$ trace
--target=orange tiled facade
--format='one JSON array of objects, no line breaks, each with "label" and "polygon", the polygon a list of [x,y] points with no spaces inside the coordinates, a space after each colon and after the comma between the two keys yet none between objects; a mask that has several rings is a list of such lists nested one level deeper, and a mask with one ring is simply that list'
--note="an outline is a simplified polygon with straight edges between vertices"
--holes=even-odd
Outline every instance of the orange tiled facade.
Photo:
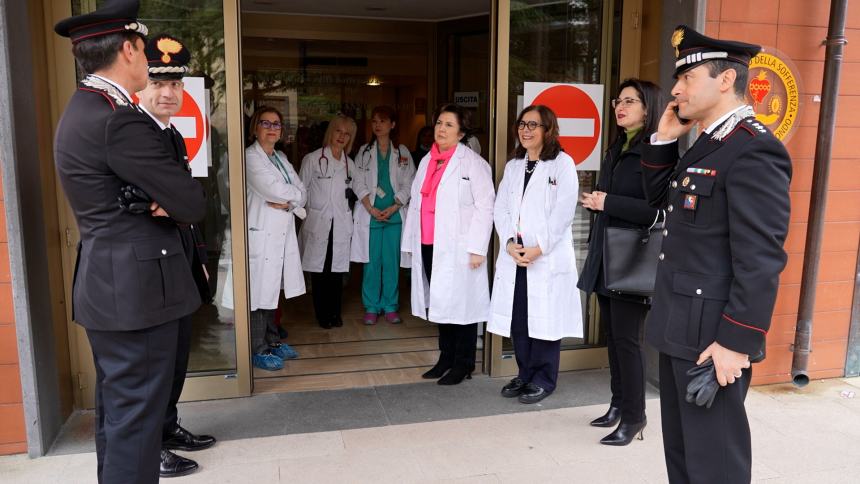
[{"label": "orange tiled facade", "polygon": [[[813,102],[813,95],[820,94],[823,79],[825,48],[822,43],[828,33],[829,1],[811,2],[804,0],[759,0],[753,9],[748,0],[708,0],[706,33],[716,37],[744,40],[778,48],[797,65],[801,81],[802,111],[797,128],[787,147],[793,159],[794,173],[791,188],[792,211],[790,233],[785,247],[789,255],[787,267],[782,275],[772,328],[768,336],[768,358],[756,368],[753,383],[758,384],[789,381],[792,355],[788,347],[793,343],[798,307],[820,103]],[[813,352],[810,359],[809,375],[813,378],[839,377],[844,373],[860,226],[860,158],[853,142],[860,133],[860,82],[860,48],[860,10],[856,2],[849,2],[846,35],[848,42],[844,52],[836,128],[828,188],[823,247],[821,258],[813,327]]]},{"label": "orange tiled facade", "polygon": [[15,323],[13,310],[10,266],[5,215],[5,197],[0,179],[0,455],[26,452],[27,448],[18,358]]}]

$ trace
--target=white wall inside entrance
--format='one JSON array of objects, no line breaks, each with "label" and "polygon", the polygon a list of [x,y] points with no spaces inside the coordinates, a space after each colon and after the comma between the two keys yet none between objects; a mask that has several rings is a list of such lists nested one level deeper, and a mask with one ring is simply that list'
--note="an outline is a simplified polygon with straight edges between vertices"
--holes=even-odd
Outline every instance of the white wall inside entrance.
[{"label": "white wall inside entrance", "polygon": [[482,0],[435,0],[431,2],[424,0],[328,0],[324,1],[314,0],[242,0],[241,4],[243,13],[256,12],[271,12],[313,15],[396,19],[434,22],[489,14],[489,2]]}]

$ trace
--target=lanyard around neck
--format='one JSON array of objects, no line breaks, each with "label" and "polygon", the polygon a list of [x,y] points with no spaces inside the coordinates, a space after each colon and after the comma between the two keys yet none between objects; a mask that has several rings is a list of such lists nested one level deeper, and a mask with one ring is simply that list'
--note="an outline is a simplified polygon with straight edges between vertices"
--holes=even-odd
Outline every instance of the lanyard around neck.
[{"label": "lanyard around neck", "polygon": [[281,160],[276,151],[273,151],[274,160],[270,159],[273,163],[278,169],[284,177],[288,184],[292,184],[288,171]]}]

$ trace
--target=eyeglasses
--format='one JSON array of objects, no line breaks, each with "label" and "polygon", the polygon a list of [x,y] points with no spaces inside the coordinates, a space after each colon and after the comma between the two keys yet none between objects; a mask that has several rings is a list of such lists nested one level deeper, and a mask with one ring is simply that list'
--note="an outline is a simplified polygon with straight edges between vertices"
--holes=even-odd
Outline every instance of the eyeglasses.
[{"label": "eyeglasses", "polygon": [[637,103],[641,103],[642,101],[638,99],[628,97],[621,99],[611,99],[611,105],[613,109],[617,108],[619,106],[629,107]]},{"label": "eyeglasses", "polygon": [[533,121],[527,121],[529,122],[522,121],[518,121],[517,126],[518,130],[522,130],[528,128],[529,131],[533,131],[540,127],[546,127],[546,126],[537,122]]},{"label": "eyeglasses", "polygon": [[273,122],[266,120],[261,120],[257,123],[265,129],[272,129],[279,130],[282,128],[282,124],[279,122]]}]

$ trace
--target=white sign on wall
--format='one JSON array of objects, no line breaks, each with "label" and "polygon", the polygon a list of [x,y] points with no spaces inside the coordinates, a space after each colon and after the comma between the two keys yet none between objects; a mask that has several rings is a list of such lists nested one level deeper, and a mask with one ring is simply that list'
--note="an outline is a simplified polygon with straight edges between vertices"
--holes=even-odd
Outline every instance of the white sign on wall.
[{"label": "white sign on wall", "polygon": [[184,138],[191,168],[193,177],[207,177],[210,164],[211,151],[210,146],[208,108],[208,92],[204,86],[204,79],[200,77],[185,77],[183,81],[185,85],[181,110],[171,118],[171,122]]},{"label": "white sign on wall", "polygon": [[464,107],[475,108],[479,107],[479,91],[473,91],[469,92],[454,92],[454,103],[460,106]]}]

